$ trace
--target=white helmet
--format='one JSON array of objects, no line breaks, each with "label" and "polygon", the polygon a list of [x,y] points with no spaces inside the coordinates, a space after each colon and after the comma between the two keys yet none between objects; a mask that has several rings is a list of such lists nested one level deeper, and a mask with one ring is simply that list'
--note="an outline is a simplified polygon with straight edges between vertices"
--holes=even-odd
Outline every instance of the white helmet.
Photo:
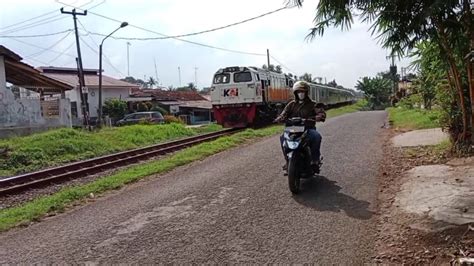
[{"label": "white helmet", "polygon": [[297,93],[298,91],[302,91],[307,93],[309,91],[310,87],[310,85],[305,81],[298,81],[294,83],[293,88],[292,88],[294,93]]}]

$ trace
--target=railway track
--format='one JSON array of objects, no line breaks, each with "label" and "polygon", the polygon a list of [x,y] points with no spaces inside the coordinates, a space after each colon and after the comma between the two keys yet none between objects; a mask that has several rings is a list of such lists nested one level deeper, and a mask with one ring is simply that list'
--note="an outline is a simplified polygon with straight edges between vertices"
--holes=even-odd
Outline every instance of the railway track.
[{"label": "railway track", "polygon": [[220,137],[235,133],[243,129],[227,129],[219,131],[200,135],[177,140],[136,149],[76,162],[61,166],[15,176],[4,179],[0,179],[0,196],[16,193],[21,191],[55,182],[59,182],[70,179],[83,177],[89,175],[99,173],[113,168],[119,166],[123,166],[138,162],[158,155],[162,155],[179,150],[204,142],[214,140]]}]

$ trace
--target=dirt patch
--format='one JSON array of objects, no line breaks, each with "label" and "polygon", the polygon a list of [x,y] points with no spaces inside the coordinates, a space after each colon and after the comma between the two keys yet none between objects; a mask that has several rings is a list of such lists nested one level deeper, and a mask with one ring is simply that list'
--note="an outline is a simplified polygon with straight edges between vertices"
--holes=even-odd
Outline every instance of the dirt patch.
[{"label": "dirt patch", "polygon": [[377,231],[378,235],[376,242],[377,256],[373,257],[376,263],[439,264],[447,264],[459,257],[474,257],[474,231],[470,230],[468,225],[454,226],[438,226],[439,230],[435,231],[425,231],[427,224],[432,225],[436,223],[430,216],[408,213],[402,209],[396,197],[401,190],[402,186],[407,180],[403,178],[406,172],[417,166],[448,163],[450,155],[430,147],[412,147],[408,148],[394,147],[390,140],[398,133],[388,128],[386,134],[386,140],[384,147],[384,160],[382,164],[379,183],[379,206]]}]

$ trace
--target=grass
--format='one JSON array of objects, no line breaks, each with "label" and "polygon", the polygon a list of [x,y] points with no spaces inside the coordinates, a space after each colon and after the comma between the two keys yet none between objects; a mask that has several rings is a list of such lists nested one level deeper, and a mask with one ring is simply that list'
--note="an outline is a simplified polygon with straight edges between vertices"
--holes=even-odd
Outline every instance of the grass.
[{"label": "grass", "polygon": [[46,132],[23,137],[19,137],[0,140],[0,150],[3,149],[7,151],[3,156],[0,153],[0,176],[8,176],[37,170],[48,167],[60,165],[69,162],[86,159],[117,152],[154,144],[166,141],[214,131],[221,129],[220,126],[211,124],[198,128],[187,128],[181,124],[167,124],[165,125],[137,125],[114,128],[107,128],[97,132],[90,132],[81,130],[66,128],[53,130]]},{"label": "grass", "polygon": [[[204,158],[214,154],[237,146],[251,140],[273,135],[282,132],[282,126],[273,126],[267,128],[254,130],[249,129],[231,136],[223,137],[213,141],[197,145],[178,152],[164,159],[134,166],[118,172],[110,176],[100,178],[90,183],[82,185],[64,188],[57,192],[51,195],[43,196],[17,206],[0,210],[0,231],[4,231],[19,225],[27,224],[32,221],[37,221],[48,214],[60,212],[64,211],[67,207],[84,200],[88,198],[92,195],[97,196],[107,191],[120,188],[127,184],[143,179],[151,175],[164,173],[178,167]],[[196,132],[203,133],[220,129],[220,127],[215,125],[208,125],[210,126],[198,128]],[[332,117],[352,111],[356,111],[360,108],[353,108],[343,107],[345,112],[337,112],[333,111]],[[127,130],[148,130],[150,129],[140,127],[135,129],[131,128]],[[91,134],[84,132],[78,132],[81,134]],[[185,128],[183,132],[190,133]],[[113,136],[113,133],[107,133]]]},{"label": "grass", "polygon": [[211,142],[200,144],[178,152],[171,156],[162,160],[152,162],[134,166],[113,175],[104,177],[90,183],[78,186],[65,188],[54,194],[38,198],[30,202],[25,203],[19,206],[0,210],[0,231],[4,231],[16,226],[40,219],[49,213],[59,212],[63,211],[73,203],[88,198],[91,194],[97,195],[109,190],[120,188],[127,184],[144,178],[154,174],[159,174],[171,170],[176,167],[195,161],[199,160],[211,155],[239,145],[249,140],[274,135],[282,130],[281,126],[275,126],[256,130],[250,129],[227,137],[223,137]]},{"label": "grass", "polygon": [[399,129],[408,130],[424,129],[440,127],[439,120],[440,114],[440,110],[432,110],[412,109],[396,108],[392,107],[387,109],[389,115],[389,119],[393,126],[394,127]]},{"label": "grass", "polygon": [[359,111],[363,109],[367,104],[367,101],[365,100],[360,100],[354,104],[345,106],[339,108],[327,110],[327,117],[329,118],[334,117],[348,113]]}]

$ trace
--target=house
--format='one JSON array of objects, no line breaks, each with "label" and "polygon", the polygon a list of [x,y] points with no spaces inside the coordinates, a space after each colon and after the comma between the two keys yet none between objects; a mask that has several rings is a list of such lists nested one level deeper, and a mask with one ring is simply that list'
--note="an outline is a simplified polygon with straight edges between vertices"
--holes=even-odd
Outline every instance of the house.
[{"label": "house", "polygon": [[[4,46],[0,45],[0,137],[7,137],[11,136],[24,135],[57,127],[71,127],[71,108],[69,100],[65,98],[66,93],[73,89],[71,85],[48,77],[28,64],[21,62],[22,58],[18,55]],[[18,92],[20,88],[29,90],[37,94],[38,98],[26,99],[21,99]]]},{"label": "house", "polygon": [[159,106],[171,114],[178,116],[184,120],[188,124],[198,124],[209,123],[213,120],[212,105],[210,101],[195,91],[169,91],[157,89],[142,89],[133,91],[131,97],[151,97],[154,104]]},{"label": "house", "polygon": [[[52,79],[69,85],[74,88],[70,91],[66,92],[66,98],[70,99],[71,103],[71,109],[75,124],[80,124],[83,116],[81,106],[81,98],[79,86],[78,70],[75,68],[51,67],[38,67],[39,71],[45,76]],[[107,99],[118,98],[126,101],[151,100],[151,98],[142,99],[130,98],[130,93],[134,90],[139,88],[139,86],[104,75],[102,75],[102,98],[103,104]],[[87,96],[87,100],[90,118],[93,120],[98,117],[98,111],[99,101],[98,97],[99,77],[99,69],[84,69],[84,74],[85,84],[88,89]]]},{"label": "house", "polygon": [[398,92],[397,94],[399,98],[411,95],[413,92],[413,81],[409,79],[405,78],[404,78],[398,82]]}]

